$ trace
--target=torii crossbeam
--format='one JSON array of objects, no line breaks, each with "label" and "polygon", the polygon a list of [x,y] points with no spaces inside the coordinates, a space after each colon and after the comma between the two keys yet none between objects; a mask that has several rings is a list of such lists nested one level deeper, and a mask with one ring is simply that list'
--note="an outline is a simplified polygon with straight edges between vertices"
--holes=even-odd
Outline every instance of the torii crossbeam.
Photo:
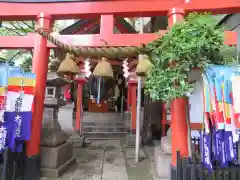
[{"label": "torii crossbeam", "polygon": [[[11,0],[13,3],[5,3],[8,1],[0,1],[0,5],[1,9],[0,18],[2,20],[25,20],[36,19],[36,17],[41,12],[49,14],[55,19],[66,19],[89,18],[101,15],[105,15],[110,14],[115,16],[128,17],[141,17],[154,16],[167,15],[170,8],[175,7],[180,7],[184,8],[187,12],[211,12],[214,14],[227,14],[239,12],[240,6],[240,1],[236,0],[210,0],[212,1],[206,0],[117,0],[113,1],[109,0],[85,2],[79,0],[79,2],[73,1],[64,2],[60,0],[54,0],[56,1],[49,0],[49,4],[47,0],[34,0]],[[38,3],[42,1],[46,3]],[[27,2],[33,2],[31,3],[25,3]]]}]

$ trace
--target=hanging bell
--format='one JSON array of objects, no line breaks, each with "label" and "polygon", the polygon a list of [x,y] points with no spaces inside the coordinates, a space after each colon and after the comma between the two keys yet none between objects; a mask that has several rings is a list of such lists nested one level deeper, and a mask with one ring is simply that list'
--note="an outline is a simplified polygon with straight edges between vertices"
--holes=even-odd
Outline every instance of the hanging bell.
[{"label": "hanging bell", "polygon": [[79,69],[74,60],[75,60],[75,57],[72,55],[68,53],[65,58],[60,65],[58,69],[58,73],[63,74],[75,74],[79,73]]},{"label": "hanging bell", "polygon": [[94,77],[95,76],[108,77],[109,77],[113,78],[114,76],[113,70],[111,65],[107,60],[107,59],[103,57],[101,60],[96,66],[93,72]]},{"label": "hanging bell", "polygon": [[138,57],[138,63],[136,69],[136,74],[139,76],[146,76],[153,66],[149,59],[147,55],[143,55],[141,53]]}]

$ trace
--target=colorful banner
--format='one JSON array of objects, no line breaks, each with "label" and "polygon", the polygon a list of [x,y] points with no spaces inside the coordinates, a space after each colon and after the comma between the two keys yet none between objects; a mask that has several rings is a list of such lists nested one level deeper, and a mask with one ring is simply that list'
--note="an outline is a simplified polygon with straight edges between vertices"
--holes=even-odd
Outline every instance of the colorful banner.
[{"label": "colorful banner", "polygon": [[31,132],[32,108],[34,96],[35,86],[35,80],[36,78],[34,74],[30,73],[23,73],[20,68],[16,67],[9,67],[8,65],[4,65],[1,67],[5,75],[0,78],[0,98],[5,101],[1,101],[3,105],[1,113],[3,118],[0,126],[0,152],[3,152],[6,147],[10,148],[13,151],[17,151],[17,152],[21,151],[23,146],[23,142],[30,139]]},{"label": "colorful banner", "polygon": [[[213,154],[212,160],[220,162],[221,166],[224,167],[228,165],[228,163],[235,163],[237,159],[236,144],[239,140],[239,135],[240,123],[238,114],[240,113],[239,107],[240,103],[240,98],[239,94],[240,90],[240,72],[238,68],[231,66],[209,65],[203,75],[204,89],[203,98],[204,96],[204,104],[205,120],[206,118],[204,131],[205,131],[202,141],[207,141],[203,139],[211,137],[207,134],[212,134],[211,139],[211,147]],[[204,152],[204,148],[210,148],[205,146],[202,147]],[[206,144],[209,145],[209,143]]]}]

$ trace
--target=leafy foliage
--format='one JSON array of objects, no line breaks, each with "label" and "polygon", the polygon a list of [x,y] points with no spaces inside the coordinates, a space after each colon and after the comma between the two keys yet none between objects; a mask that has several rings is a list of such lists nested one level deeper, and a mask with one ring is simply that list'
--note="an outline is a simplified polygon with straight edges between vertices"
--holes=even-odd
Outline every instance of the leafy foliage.
[{"label": "leafy foliage", "polygon": [[216,20],[209,14],[198,14],[194,13],[186,17],[185,21],[176,24],[163,36],[157,40],[147,45],[147,47],[151,49],[151,53],[150,58],[154,66],[145,80],[145,88],[152,98],[157,100],[161,99],[165,102],[169,102],[176,98],[182,97],[194,90],[193,84],[190,84],[187,80],[188,72],[193,68],[199,68],[204,69],[207,64],[224,64],[224,57],[222,52],[229,48],[224,43],[224,39],[223,28],[219,27],[216,27]]},{"label": "leafy foliage", "polygon": [[[29,71],[31,70],[32,62],[32,51],[30,50],[19,49],[17,50],[2,50],[0,51],[0,55],[1,61],[7,61],[11,64],[20,65],[21,68],[25,71]],[[26,35],[31,32],[34,32],[35,26],[35,21],[4,21],[1,26],[0,29],[0,36],[22,36]],[[53,30],[58,32],[66,27],[68,24],[63,21],[59,20],[61,21],[56,21],[54,25]],[[55,57],[51,50],[51,54],[50,57]]]},{"label": "leafy foliage", "polygon": [[[6,21],[4,22],[3,22],[1,27],[0,30],[0,35],[3,36],[20,36],[27,35],[27,33],[32,32],[34,32],[35,22],[33,21]],[[28,60],[31,55],[32,52],[28,50],[20,49],[16,50],[7,50],[1,51],[1,57],[10,63],[17,65],[20,64],[25,64],[30,61]],[[18,61],[20,62],[16,62],[16,60]]]}]

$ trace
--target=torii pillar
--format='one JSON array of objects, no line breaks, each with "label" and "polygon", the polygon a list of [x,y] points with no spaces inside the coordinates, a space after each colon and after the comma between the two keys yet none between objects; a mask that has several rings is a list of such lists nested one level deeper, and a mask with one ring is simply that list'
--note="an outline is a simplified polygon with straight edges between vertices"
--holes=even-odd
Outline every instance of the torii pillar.
[{"label": "torii pillar", "polygon": [[[24,180],[40,180],[40,160],[39,156],[40,152],[40,144],[42,124],[44,105],[45,93],[47,74],[48,70],[49,48],[47,48],[47,39],[43,36],[36,34],[36,36],[33,57],[33,65],[32,70],[36,75],[36,84],[34,98],[32,123],[31,126],[31,135],[30,139],[27,143],[27,155],[26,166],[24,176]],[[37,18],[37,26],[45,31],[50,32],[52,29],[53,22],[51,16],[41,13]]]},{"label": "torii pillar", "polygon": [[130,134],[126,136],[126,145],[131,147],[134,146],[135,146],[136,134],[136,117],[137,99],[137,80],[137,76],[136,74],[132,72],[129,76],[128,79],[128,89],[130,97],[128,97],[129,99],[130,106],[131,106],[129,110],[130,110],[131,114],[130,125]]},{"label": "torii pillar", "polygon": [[[171,106],[171,118],[172,138],[172,153],[171,174],[171,179],[173,180],[177,180],[176,175],[177,175],[176,171],[177,159],[176,155],[176,151],[180,151],[181,157],[188,157],[188,135],[187,116],[187,112],[186,110],[188,101],[187,101],[186,97],[182,97],[184,98],[177,98],[172,101]],[[184,21],[184,13],[185,15],[184,9],[180,8],[173,8],[169,11],[168,16],[168,24],[170,29],[172,27],[171,26],[177,22],[182,21]]]}]

